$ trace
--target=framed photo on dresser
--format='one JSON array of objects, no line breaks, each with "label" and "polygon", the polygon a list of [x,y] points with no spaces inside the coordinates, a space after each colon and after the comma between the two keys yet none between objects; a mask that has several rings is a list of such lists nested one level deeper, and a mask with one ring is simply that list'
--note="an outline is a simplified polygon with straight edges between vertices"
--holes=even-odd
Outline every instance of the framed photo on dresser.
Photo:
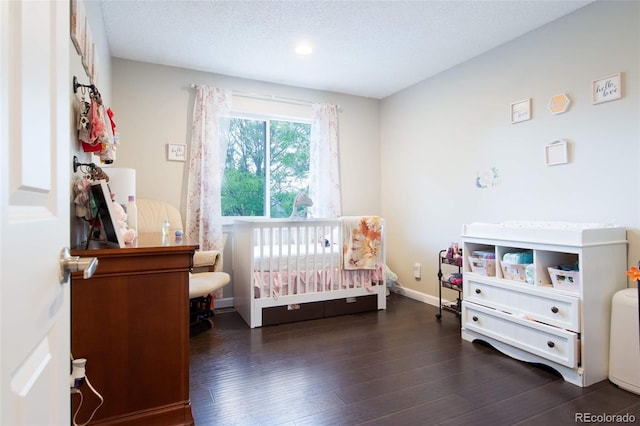
[{"label": "framed photo on dresser", "polygon": [[105,180],[99,180],[91,184],[90,200],[92,213],[92,216],[99,219],[108,245],[121,248],[126,247],[120,229],[120,227],[115,216],[115,212],[113,208],[113,202],[111,198],[110,190]]}]

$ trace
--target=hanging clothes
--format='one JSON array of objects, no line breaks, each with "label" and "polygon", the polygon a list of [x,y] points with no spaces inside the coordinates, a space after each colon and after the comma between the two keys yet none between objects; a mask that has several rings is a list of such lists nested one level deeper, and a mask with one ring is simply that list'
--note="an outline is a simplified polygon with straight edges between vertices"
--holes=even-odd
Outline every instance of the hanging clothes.
[{"label": "hanging clothes", "polygon": [[100,153],[100,158],[103,163],[110,164],[115,160],[115,151],[112,127],[104,106],[101,102],[97,107],[99,121],[102,123],[101,132],[98,136],[98,140],[101,145],[102,149]]},{"label": "hanging clothes", "polygon": [[78,107],[78,116],[77,123],[78,137],[82,145],[83,151],[94,153],[100,157],[101,161],[106,164],[111,164],[115,159],[115,151],[118,140],[115,134],[115,123],[113,120],[113,112],[110,108],[106,109],[102,102],[100,94],[95,89],[90,96],[90,101],[88,104],[83,98]]}]

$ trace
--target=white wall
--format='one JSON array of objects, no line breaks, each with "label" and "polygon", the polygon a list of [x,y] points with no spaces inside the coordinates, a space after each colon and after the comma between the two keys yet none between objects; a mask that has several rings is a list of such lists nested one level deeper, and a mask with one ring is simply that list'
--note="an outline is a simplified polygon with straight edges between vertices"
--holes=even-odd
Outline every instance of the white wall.
[{"label": "white wall", "polygon": [[[85,1],[84,6],[88,25],[91,29],[92,38],[95,44],[98,68],[98,78],[96,85],[101,94],[105,105],[110,105],[111,95],[111,59],[99,2],[93,1]],[[74,104],[81,96],[81,92],[75,93],[69,92],[71,125],[71,150],[68,167],[72,168],[73,156],[77,156],[80,162],[85,163],[99,160],[92,159],[91,155],[83,152],[75,130],[77,112],[74,108]],[[70,38],[70,51],[69,59],[70,63],[70,88],[74,75],[80,84],[91,84],[89,77],[83,66],[81,57],[75,48]],[[86,239],[86,225],[82,220],[75,217],[72,200],[74,196],[72,189],[70,193],[71,199],[71,228],[70,245],[73,247],[78,245]],[[87,92],[86,100],[90,99]]]},{"label": "white wall", "polygon": [[[609,1],[594,3],[544,27],[383,100],[381,106],[382,192],[382,215],[387,218],[387,262],[410,293],[431,302],[438,294],[436,273],[438,251],[459,240],[462,224],[476,221],[529,220],[552,220],[613,223],[637,229],[640,225],[640,207],[637,187],[640,182],[640,77],[640,3]],[[591,105],[591,80],[617,72],[623,72],[624,99],[597,105]],[[544,146],[555,139],[568,139],[571,147],[570,164],[547,167],[544,163]],[[526,98],[532,98],[532,121],[510,124],[510,103]],[[572,100],[569,112],[554,116],[545,108],[551,97],[565,92]],[[483,189],[475,187],[477,173],[493,167],[499,170],[500,185]],[[637,233],[633,233],[628,263],[635,264],[640,257]],[[423,278],[419,282],[412,277],[413,262],[422,262]]]},{"label": "white wall", "polygon": [[[189,87],[190,83],[205,84],[237,91],[279,96],[316,102],[339,104],[339,131],[343,213],[348,215],[371,214],[380,214],[380,156],[379,101],[372,99],[265,83],[184,69],[113,58],[112,63],[112,88],[114,117],[120,137],[121,145],[118,149],[115,166],[136,168],[138,197],[160,199],[179,207],[184,217],[186,205],[187,171],[188,162],[174,162],[166,160],[166,143],[189,144],[194,96],[194,89]],[[302,107],[284,103],[234,97],[234,109],[251,110],[292,116],[310,114],[310,107]]]}]

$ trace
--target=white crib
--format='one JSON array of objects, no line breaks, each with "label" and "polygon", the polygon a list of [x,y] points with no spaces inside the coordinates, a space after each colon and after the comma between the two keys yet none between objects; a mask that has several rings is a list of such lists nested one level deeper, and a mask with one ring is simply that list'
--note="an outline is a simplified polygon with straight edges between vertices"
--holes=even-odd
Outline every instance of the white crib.
[{"label": "white crib", "polygon": [[285,219],[235,220],[233,238],[233,269],[234,303],[235,308],[251,328],[287,322],[381,309],[386,309],[386,288],[384,280],[384,226],[382,234],[382,261],[379,268],[373,269],[345,270],[342,266],[341,254],[343,242],[341,221],[314,219],[292,221]]}]

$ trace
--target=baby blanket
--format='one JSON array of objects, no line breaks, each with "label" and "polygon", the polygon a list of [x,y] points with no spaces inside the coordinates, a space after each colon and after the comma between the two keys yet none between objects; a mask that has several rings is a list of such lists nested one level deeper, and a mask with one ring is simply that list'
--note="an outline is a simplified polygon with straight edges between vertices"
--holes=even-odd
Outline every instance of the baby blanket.
[{"label": "baby blanket", "polygon": [[382,248],[381,244],[382,224],[380,217],[376,216],[359,216],[355,217],[341,217],[343,237],[343,267],[345,270],[368,269],[374,269],[379,268],[382,264]]}]

